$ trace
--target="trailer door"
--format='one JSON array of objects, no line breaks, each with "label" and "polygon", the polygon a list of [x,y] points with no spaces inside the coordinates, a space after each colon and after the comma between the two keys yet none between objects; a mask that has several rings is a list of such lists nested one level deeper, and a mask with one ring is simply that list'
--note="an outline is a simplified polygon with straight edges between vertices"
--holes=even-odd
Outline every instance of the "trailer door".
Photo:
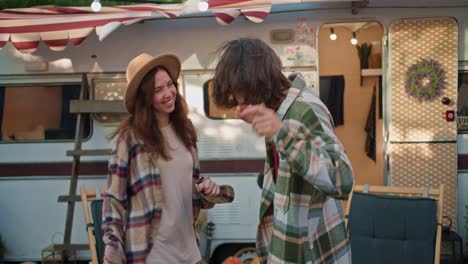
[{"label": "trailer door", "polygon": [[[429,19],[411,19],[395,21],[390,27],[389,34],[389,44],[390,58],[387,93],[390,99],[388,144],[387,152],[388,156],[389,183],[393,186],[424,187],[437,187],[441,184],[445,184],[443,215],[449,215],[454,222],[452,226],[456,228],[457,212],[456,199],[457,195],[457,157],[456,142],[457,130],[453,115],[456,111],[457,89],[458,41],[457,22],[451,18],[431,18]],[[420,92],[427,92],[429,88],[441,91],[440,95],[424,95]],[[447,105],[441,102],[443,97],[452,99]],[[427,67],[432,67],[428,75]],[[435,78],[442,75],[442,79]]]}]

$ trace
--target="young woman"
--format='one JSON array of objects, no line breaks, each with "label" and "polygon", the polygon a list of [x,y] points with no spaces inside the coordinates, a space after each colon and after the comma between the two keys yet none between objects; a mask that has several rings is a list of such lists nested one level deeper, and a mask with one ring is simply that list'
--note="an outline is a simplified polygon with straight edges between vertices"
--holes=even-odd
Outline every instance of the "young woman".
[{"label": "young woman", "polygon": [[216,202],[229,202],[233,200],[232,189],[224,188],[222,195],[218,185],[209,178],[199,178],[199,164],[196,148],[196,131],[187,116],[188,112],[186,103],[178,91],[177,81],[181,66],[179,59],[174,54],[166,54],[155,57],[142,53],[130,62],[126,72],[128,84],[125,96],[125,106],[130,115],[110,137],[117,139],[109,163],[107,191],[104,196],[103,222],[105,250],[104,255],[104,263],[197,263],[201,261],[194,224],[201,208],[212,208]]}]

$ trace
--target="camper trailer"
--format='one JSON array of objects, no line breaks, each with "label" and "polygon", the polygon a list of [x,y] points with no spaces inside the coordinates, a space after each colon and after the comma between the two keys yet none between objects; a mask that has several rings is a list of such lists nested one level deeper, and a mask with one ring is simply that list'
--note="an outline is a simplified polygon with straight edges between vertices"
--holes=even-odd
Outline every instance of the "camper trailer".
[{"label": "camper trailer", "polygon": [[[255,257],[255,242],[261,191],[257,181],[263,170],[265,155],[264,139],[255,135],[251,127],[234,117],[233,110],[216,107],[211,96],[211,82],[217,61],[216,50],[224,42],[240,37],[257,37],[268,43],[282,58],[285,76],[297,71],[303,74],[310,89],[326,103],[333,115],[336,133],[344,145],[352,163],[357,184],[421,187],[445,185],[444,214],[452,219],[451,228],[465,240],[468,235],[466,221],[468,198],[468,3],[464,0],[426,1],[407,0],[351,1],[247,1],[247,5],[211,5],[206,12],[195,8],[200,1],[189,0],[174,6],[181,12],[172,12],[171,4],[161,6],[162,12],[130,10],[116,12],[120,20],[83,29],[63,30],[61,42],[52,38],[57,20],[51,15],[37,23],[42,26],[26,25],[28,19],[19,19],[22,11],[31,18],[42,14],[35,8],[0,11],[0,186],[0,234],[6,249],[4,256],[6,261],[39,261],[55,250],[51,246],[66,243],[83,246],[76,253],[78,259],[89,260],[88,243],[82,205],[73,195],[79,195],[79,186],[97,190],[106,186],[108,154],[114,143],[107,137],[125,116],[121,103],[126,89],[125,69],[131,59],[143,52],[151,54],[176,53],[183,64],[178,86],[189,105],[190,117],[197,130],[202,175],[211,177],[219,184],[230,184],[236,191],[234,203],[218,205],[208,211],[201,233],[201,253],[219,264],[228,256],[238,256],[247,263]],[[100,12],[85,14],[89,17],[111,16],[104,5]],[[434,89],[434,94],[425,97],[417,91],[422,86]],[[110,102],[108,111],[93,109],[93,102],[103,104]],[[424,65],[435,71],[424,75]],[[433,79],[426,77],[434,72],[441,78]],[[212,232],[206,233],[208,223]]]}]

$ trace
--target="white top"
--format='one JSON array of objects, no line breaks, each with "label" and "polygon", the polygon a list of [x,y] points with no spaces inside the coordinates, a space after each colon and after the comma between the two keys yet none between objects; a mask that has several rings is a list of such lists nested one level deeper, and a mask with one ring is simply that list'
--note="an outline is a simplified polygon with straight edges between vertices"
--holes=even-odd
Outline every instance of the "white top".
[{"label": "white top", "polygon": [[193,225],[192,198],[192,178],[193,160],[191,154],[176,135],[172,125],[170,125],[161,129],[162,134],[169,144],[169,153],[172,158],[171,160],[165,160],[162,158],[158,158],[157,163],[160,173],[163,191],[163,201],[161,205],[162,212],[162,216],[159,229],[153,228],[153,247],[146,259],[146,263],[151,264],[166,264],[170,263],[191,264],[198,263],[201,259],[201,255],[197,244]]}]

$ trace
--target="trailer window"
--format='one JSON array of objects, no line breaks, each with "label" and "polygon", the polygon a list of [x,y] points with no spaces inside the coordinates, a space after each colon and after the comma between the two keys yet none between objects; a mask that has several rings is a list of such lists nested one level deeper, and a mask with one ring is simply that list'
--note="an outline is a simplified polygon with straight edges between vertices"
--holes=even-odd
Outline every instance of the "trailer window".
[{"label": "trailer window", "polygon": [[[55,140],[74,140],[76,124],[76,115],[69,112],[69,106],[70,100],[79,99],[81,84],[73,84],[71,85],[34,85],[8,86],[0,87],[0,119],[1,127],[0,129],[2,142],[33,142]],[[88,137],[90,133],[90,125],[89,120],[85,120],[84,134],[84,138]]]},{"label": "trailer window", "polygon": [[461,71],[463,72],[459,72],[458,85],[458,98],[457,107],[458,111],[457,116],[458,127],[458,131],[464,133],[468,133],[468,71]]},{"label": "trailer window", "polygon": [[[118,100],[123,102],[126,89],[127,83],[126,79],[94,79],[93,82],[93,96],[94,100],[106,100],[113,101]],[[96,114],[92,117],[99,122],[106,123],[119,123],[125,119],[129,115],[125,113],[120,114]]]},{"label": "trailer window", "polygon": [[203,104],[205,113],[209,118],[218,119],[224,119],[235,118],[235,109],[233,108],[224,108],[219,106],[214,103],[213,92],[213,83],[211,79],[207,81],[206,81],[203,86],[203,94],[204,100]]}]

